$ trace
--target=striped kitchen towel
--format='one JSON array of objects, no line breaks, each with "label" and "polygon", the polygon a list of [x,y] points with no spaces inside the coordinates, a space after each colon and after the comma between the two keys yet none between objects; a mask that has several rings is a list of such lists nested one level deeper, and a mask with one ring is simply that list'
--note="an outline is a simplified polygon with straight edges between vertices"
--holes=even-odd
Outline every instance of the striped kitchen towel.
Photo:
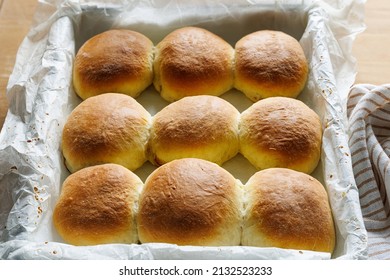
[{"label": "striped kitchen towel", "polygon": [[390,209],[389,205],[390,185],[390,84],[379,86],[360,84],[351,88],[348,98],[347,105],[347,114],[349,122],[349,144],[351,152],[354,174],[359,193],[361,207],[364,221],[368,235],[368,254],[370,259],[390,259]]}]

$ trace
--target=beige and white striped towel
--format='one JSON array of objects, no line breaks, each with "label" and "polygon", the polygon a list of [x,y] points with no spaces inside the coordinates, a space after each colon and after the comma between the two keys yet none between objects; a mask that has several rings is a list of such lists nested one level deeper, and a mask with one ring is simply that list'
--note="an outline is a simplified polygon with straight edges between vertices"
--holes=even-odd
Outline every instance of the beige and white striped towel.
[{"label": "beige and white striped towel", "polygon": [[366,85],[363,84],[352,87],[348,97],[347,108],[347,112],[349,123],[349,145],[351,151],[354,175],[359,191],[360,202],[365,225],[368,233],[368,254],[370,259],[390,259],[390,209],[389,205],[390,185],[390,84],[380,86]]}]

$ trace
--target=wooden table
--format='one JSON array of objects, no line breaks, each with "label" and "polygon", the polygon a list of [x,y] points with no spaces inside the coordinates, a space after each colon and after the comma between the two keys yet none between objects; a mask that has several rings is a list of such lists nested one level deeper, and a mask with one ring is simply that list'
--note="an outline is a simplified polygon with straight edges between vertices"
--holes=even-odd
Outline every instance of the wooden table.
[{"label": "wooden table", "polygon": [[[358,73],[356,79],[356,83],[365,83],[378,84],[390,83],[390,53],[389,49],[390,39],[390,1],[386,0],[376,0],[366,2],[366,21],[367,27],[366,31],[358,36],[354,44],[353,53],[358,62]],[[0,128],[2,127],[8,106],[7,100],[5,95],[7,82],[15,62],[15,58],[18,48],[29,29],[31,25],[34,12],[37,5],[37,0],[0,0]]]}]

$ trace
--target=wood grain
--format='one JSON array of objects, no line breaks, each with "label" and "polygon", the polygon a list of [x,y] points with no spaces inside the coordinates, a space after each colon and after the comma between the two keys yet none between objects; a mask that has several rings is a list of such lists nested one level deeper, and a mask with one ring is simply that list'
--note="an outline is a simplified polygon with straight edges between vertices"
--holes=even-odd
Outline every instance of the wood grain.
[{"label": "wood grain", "polygon": [[388,83],[390,83],[390,15],[390,1],[386,0],[376,0],[374,1],[367,1],[365,8],[366,13],[365,17],[365,21],[367,28],[364,32],[357,37],[353,47],[353,54],[357,60],[358,71],[355,83],[368,83],[378,85]]},{"label": "wood grain", "polygon": [[[366,12],[366,21],[367,28],[362,34],[358,35],[353,48],[353,54],[357,60],[358,72],[356,79],[356,83],[365,83],[378,84],[390,83],[390,1],[386,0],[376,0],[374,1],[367,1],[365,8]],[[26,35],[31,25],[34,12],[37,5],[37,0],[0,0],[0,128],[2,127],[8,106],[6,95],[6,86],[14,64],[17,51],[23,39]]]}]

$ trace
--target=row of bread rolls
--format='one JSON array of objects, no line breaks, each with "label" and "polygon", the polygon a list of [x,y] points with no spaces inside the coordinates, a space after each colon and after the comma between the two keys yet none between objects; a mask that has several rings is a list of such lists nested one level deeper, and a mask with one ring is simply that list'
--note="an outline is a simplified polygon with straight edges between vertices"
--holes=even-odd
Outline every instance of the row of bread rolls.
[{"label": "row of bread rolls", "polygon": [[62,150],[68,170],[74,172],[88,166],[106,163],[117,163],[133,171],[140,167],[148,160],[158,166],[176,159],[192,157],[204,159],[221,165],[239,152],[245,157],[258,169],[264,169],[272,167],[285,167],[310,174],[318,164],[321,152],[322,128],[318,115],[304,103],[296,99],[284,97],[271,97],[258,101],[241,113],[227,101],[219,97],[205,95],[186,97],[168,105],[152,117],[135,99],[124,94],[108,93],[89,98],[78,105],[72,112],[65,123],[62,136]]},{"label": "row of bread rolls", "polygon": [[205,94],[218,96],[226,92],[234,87],[242,92],[253,101],[273,96],[297,97],[304,87],[307,79],[308,65],[302,48],[296,39],[280,31],[265,30],[252,33],[243,37],[236,43],[234,48],[220,37],[204,29],[195,27],[185,27],[173,31],[155,46],[151,40],[142,34],[129,30],[110,30],[97,35],[89,39],[78,51],[74,62],[73,79],[74,88],[77,94],[83,99],[103,93],[114,92],[127,94],[135,98],[152,83],[164,99],[171,102],[187,96],[201,95]]},{"label": "row of bread rolls", "polygon": [[76,245],[90,245],[108,243],[170,243],[180,245],[211,246],[250,246],[271,247],[328,252],[332,253],[335,245],[335,231],[327,194],[321,183],[309,175],[288,169],[272,168],[257,172],[244,185],[224,169],[216,164],[201,159],[188,158],[173,161],[158,168],[146,179],[145,184],[133,173],[120,165],[106,164],[89,167],[72,174],[64,181],[62,191],[54,210],[53,219],[55,227],[60,235],[66,242]]}]

